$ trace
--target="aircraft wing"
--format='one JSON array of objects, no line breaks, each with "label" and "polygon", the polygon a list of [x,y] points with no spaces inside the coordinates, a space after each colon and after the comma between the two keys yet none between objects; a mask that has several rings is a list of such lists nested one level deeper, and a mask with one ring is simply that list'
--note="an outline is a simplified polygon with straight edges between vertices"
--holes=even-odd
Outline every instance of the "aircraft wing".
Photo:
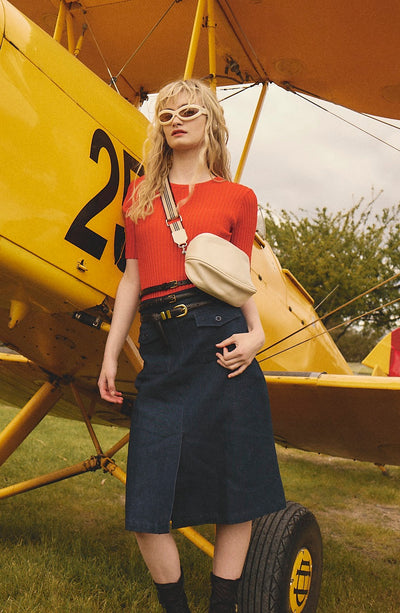
[{"label": "aircraft wing", "polygon": [[[199,42],[199,51],[194,67],[194,76],[205,79],[210,73],[207,45],[208,31],[214,27],[216,42],[216,71],[219,85],[270,81],[286,89],[310,94],[361,112],[400,119],[400,91],[398,45],[398,25],[400,21],[400,4],[395,0],[325,0],[321,3],[314,0],[269,2],[258,0],[214,0],[214,18],[205,10]],[[84,31],[84,43],[78,58],[109,84],[113,76],[120,92],[131,101],[138,102],[148,93],[155,92],[164,84],[182,76],[197,6],[197,0],[144,0],[140,2],[136,0],[83,0],[69,4],[76,41]],[[14,0],[13,4],[50,34],[54,33],[59,3],[54,0]],[[67,46],[67,33],[63,39]]]},{"label": "aircraft wing", "polygon": [[342,457],[382,464],[400,465],[400,377],[383,377],[336,375],[317,373],[275,373],[265,373],[269,391],[275,438],[280,443],[286,446]]},{"label": "aircraft wing", "polygon": [[[0,350],[0,407],[5,410],[9,407],[21,408],[28,402],[46,381],[54,379],[54,375],[41,368],[34,362],[18,354],[12,352],[3,346]],[[74,384],[84,400],[84,404],[92,422],[96,424],[129,427],[131,405],[127,402],[122,409],[119,405],[115,407],[100,399],[96,389],[97,371],[89,371],[80,375],[79,379],[74,379]],[[74,397],[72,389],[68,386],[73,377],[65,377],[59,381],[63,394],[49,414],[68,419],[79,420],[83,419]],[[124,376],[124,380],[120,380],[121,388],[127,398],[133,399],[135,395],[135,388],[128,376]],[[125,365],[124,369],[126,374],[128,369]]]}]

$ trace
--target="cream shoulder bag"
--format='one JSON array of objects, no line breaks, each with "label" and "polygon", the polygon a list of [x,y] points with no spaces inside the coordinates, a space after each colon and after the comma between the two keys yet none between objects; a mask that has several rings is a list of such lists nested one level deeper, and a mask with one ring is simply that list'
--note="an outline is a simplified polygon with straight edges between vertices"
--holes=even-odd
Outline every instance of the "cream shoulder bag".
[{"label": "cream shoulder bag", "polygon": [[166,222],[171,231],[172,238],[182,251],[185,258],[185,271],[188,278],[196,287],[220,300],[237,307],[241,306],[257,291],[251,280],[249,259],[246,253],[228,241],[216,235],[209,233],[200,233],[187,244],[187,235],[182,223],[182,219],[177,209],[168,179],[161,197],[166,217]]}]

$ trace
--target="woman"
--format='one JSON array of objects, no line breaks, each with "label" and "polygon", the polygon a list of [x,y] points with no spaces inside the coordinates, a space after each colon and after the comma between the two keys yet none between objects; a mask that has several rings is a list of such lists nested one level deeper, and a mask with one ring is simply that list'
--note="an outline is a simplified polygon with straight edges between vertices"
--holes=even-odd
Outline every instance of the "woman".
[{"label": "woman", "polygon": [[228,613],[236,610],[237,588],[249,544],[252,519],[285,507],[285,502],[274,447],[265,380],[254,357],[264,343],[264,335],[254,300],[250,299],[240,308],[230,306],[196,289],[185,276],[183,253],[172,240],[160,198],[165,180],[169,180],[189,240],[201,232],[211,232],[229,240],[250,255],[256,226],[257,202],[252,190],[230,181],[227,132],[222,109],[210,89],[200,81],[176,81],[161,90],[157,100],[145,169],[147,175],[131,184],[124,205],[126,212],[126,269],[119,285],[99,383],[101,397],[111,402],[122,403],[122,397],[115,387],[117,360],[140,302],[141,326],[139,341],[144,366],[136,381],[138,394],[133,413],[127,471],[126,528],[135,532],[139,547],[157,588],[159,600],[168,613],[188,613],[178,550],[168,527],[216,523],[215,553],[211,581],[210,613]]}]

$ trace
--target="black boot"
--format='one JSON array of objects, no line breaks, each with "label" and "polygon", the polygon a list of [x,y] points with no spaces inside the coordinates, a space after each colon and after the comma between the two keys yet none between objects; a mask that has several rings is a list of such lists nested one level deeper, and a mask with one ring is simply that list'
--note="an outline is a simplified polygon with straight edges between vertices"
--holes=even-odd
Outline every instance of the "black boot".
[{"label": "black boot", "polygon": [[183,572],[181,572],[181,576],[178,582],[173,583],[161,584],[155,583],[159,601],[167,613],[190,613],[184,588],[184,583]]},{"label": "black boot", "polygon": [[235,613],[237,610],[237,592],[240,579],[233,580],[221,578],[211,573],[211,583],[212,589],[210,603],[209,613]]}]

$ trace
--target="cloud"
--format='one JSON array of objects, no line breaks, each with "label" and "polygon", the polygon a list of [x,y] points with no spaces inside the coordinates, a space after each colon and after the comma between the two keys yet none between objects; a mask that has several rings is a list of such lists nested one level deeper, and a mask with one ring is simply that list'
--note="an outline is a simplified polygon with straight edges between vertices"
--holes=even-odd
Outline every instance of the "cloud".
[{"label": "cloud", "polygon": [[[400,202],[400,183],[398,179],[400,153],[293,94],[271,84],[268,91],[251,150],[241,181],[254,189],[261,204],[269,203],[275,210],[286,209],[294,212],[301,208],[310,211],[318,206],[325,206],[331,210],[348,208],[362,197],[370,199],[372,188],[375,193],[384,190],[377,203],[380,208],[391,206]],[[230,147],[234,169],[236,167],[256,103],[259,88],[253,88],[225,102],[224,106],[230,133]],[[400,129],[383,125],[349,110],[323,102],[321,104],[340,116],[400,148]],[[400,121],[388,120],[399,128]]]}]

